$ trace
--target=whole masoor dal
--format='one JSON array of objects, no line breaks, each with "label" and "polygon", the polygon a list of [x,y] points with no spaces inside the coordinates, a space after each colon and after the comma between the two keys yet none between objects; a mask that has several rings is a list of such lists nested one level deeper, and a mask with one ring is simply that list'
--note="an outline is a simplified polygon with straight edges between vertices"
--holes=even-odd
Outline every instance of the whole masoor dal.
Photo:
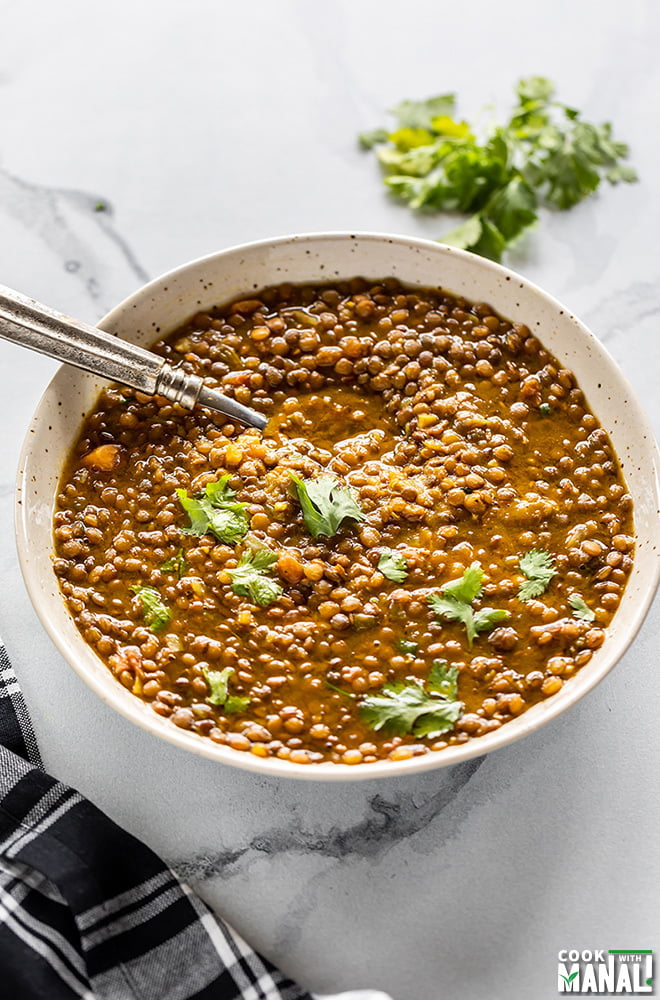
[{"label": "whole masoor dal", "polygon": [[[355,764],[427,754],[492,732],[540,700],[556,694],[601,644],[632,568],[632,503],[607,434],[592,415],[572,373],[561,366],[524,325],[510,323],[485,304],[475,304],[437,289],[404,287],[394,279],[376,282],[357,279],[328,286],[280,285],[201,314],[153,347],[156,352],[271,418],[265,431],[247,430],[204,408],[193,412],[117,388],[107,389],[86,421],[62,478],[55,517],[55,571],[78,629],[122,684],[173,724],[240,751],[303,763],[330,761]],[[279,580],[283,594],[264,608],[233,591],[231,575],[247,545],[183,533],[190,523],[175,490],[195,495],[227,473],[250,521],[249,543],[270,547],[278,557],[269,575]],[[365,722],[362,702],[388,685],[423,685],[436,661],[456,667],[462,712],[454,727],[437,736],[392,735]],[[328,473],[353,492],[365,519],[344,519],[337,535],[313,537],[303,519],[289,471],[307,481]],[[472,604],[506,610],[508,618],[476,636],[470,648],[464,623],[435,614],[427,599],[476,562],[483,570],[483,592]],[[532,549],[549,553],[554,572],[544,594],[522,601],[520,559]],[[148,627],[139,587],[155,590],[170,616],[164,627]],[[225,670],[238,711],[211,703],[208,674]],[[377,566],[386,547],[406,558],[407,574],[402,582],[391,581]],[[578,615],[568,599],[578,594],[592,614]]]}]

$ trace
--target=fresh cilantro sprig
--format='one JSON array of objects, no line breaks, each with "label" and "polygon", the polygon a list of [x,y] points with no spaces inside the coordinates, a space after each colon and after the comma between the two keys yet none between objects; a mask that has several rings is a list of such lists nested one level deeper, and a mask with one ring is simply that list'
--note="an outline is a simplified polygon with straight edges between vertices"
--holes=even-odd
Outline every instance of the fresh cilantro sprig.
[{"label": "fresh cilantro sprig", "polygon": [[410,684],[396,683],[384,685],[379,694],[360,696],[342,689],[326,680],[326,685],[340,695],[355,700],[360,699],[360,715],[363,721],[376,731],[383,730],[385,734],[435,738],[453,727],[464,712],[464,704],[458,700],[458,670],[456,666],[449,667],[446,662],[437,660],[433,663],[427,679],[424,683],[416,679]]},{"label": "fresh cilantro sprig", "polygon": [[254,603],[260,606],[267,606],[279,599],[283,592],[282,587],[277,580],[268,575],[269,571],[277,561],[278,555],[265,547],[257,550],[249,549],[242,554],[236,568],[228,571],[231,578],[231,585],[236,595],[249,597]]},{"label": "fresh cilantro sprig", "polygon": [[583,120],[577,110],[554,100],[554,85],[543,76],[520,79],[516,87],[516,103],[506,124],[492,126],[479,137],[468,123],[455,118],[455,94],[446,94],[423,101],[404,101],[392,110],[396,123],[393,131],[379,129],[359,136],[363,149],[377,148],[377,155],[385,172],[384,183],[391,192],[415,210],[468,213],[469,218],[442,238],[446,242],[496,260],[537,222],[539,206],[567,210],[596,191],[604,178],[611,184],[636,181],[638,175],[624,161],[629,147],[613,138],[610,123],[597,125]]},{"label": "fresh cilantro sprig", "polygon": [[452,729],[464,711],[464,704],[457,699],[457,688],[458,670],[441,661],[435,661],[425,685],[418,681],[407,684],[386,684],[380,694],[364,696],[360,706],[360,714],[364,722],[376,731],[402,736],[410,734],[419,738],[435,738]]},{"label": "fresh cilantro sprig", "polygon": [[179,548],[178,552],[166,560],[161,566],[161,570],[169,572],[176,572],[180,578],[187,570],[188,566],[184,556],[183,549]]},{"label": "fresh cilantro sprig", "polygon": [[226,714],[234,714],[244,711],[248,706],[250,699],[246,697],[233,696],[229,694],[228,687],[229,678],[234,674],[234,668],[228,666],[221,671],[214,671],[208,668],[203,668],[203,674],[209,685],[210,693],[206,699],[212,705],[223,707]]},{"label": "fresh cilantro sprig", "polygon": [[545,549],[532,549],[520,558],[519,565],[520,570],[527,579],[519,588],[518,597],[522,602],[541,596],[547,589],[553,576],[557,573],[553,558]]},{"label": "fresh cilantro sprig", "polygon": [[166,626],[172,617],[172,612],[163,604],[159,592],[153,588],[135,585],[130,588],[136,595],[139,599],[145,624],[152,632],[156,633]]},{"label": "fresh cilantro sprig", "polygon": [[203,492],[194,497],[189,497],[186,489],[177,489],[176,493],[182,506],[190,518],[190,526],[182,529],[183,533],[201,536],[210,533],[223,543],[234,545],[241,541],[250,528],[245,503],[235,501],[236,492],[227,486],[232,474],[225,474],[219,480],[208,483]]},{"label": "fresh cilantro sprig", "polygon": [[398,651],[406,655],[414,655],[418,652],[419,645],[418,643],[401,637],[396,644]]},{"label": "fresh cilantro sprig", "polygon": [[401,553],[394,551],[389,548],[383,548],[378,563],[378,570],[388,579],[395,582],[404,582],[408,575],[408,566],[407,561]]},{"label": "fresh cilantro sprig", "polygon": [[305,524],[314,538],[323,535],[330,537],[336,535],[343,521],[348,518],[358,521],[363,520],[364,516],[350,488],[342,485],[331,475],[322,475],[317,478],[304,480],[290,471],[289,475],[294,485],[301,508]]},{"label": "fresh cilantro sprig", "polygon": [[481,586],[484,574],[479,562],[474,562],[465,571],[461,577],[444,585],[441,589],[443,594],[432,593],[428,596],[427,601],[435,613],[451,621],[461,621],[466,629],[468,644],[471,649],[474,640],[478,633],[491,629],[496,623],[509,618],[509,611],[485,607],[475,611],[471,603],[482,594]]},{"label": "fresh cilantro sprig", "polygon": [[587,605],[582,596],[575,592],[568,597],[568,601],[573,611],[573,617],[586,622],[593,622],[596,616],[592,609]]}]

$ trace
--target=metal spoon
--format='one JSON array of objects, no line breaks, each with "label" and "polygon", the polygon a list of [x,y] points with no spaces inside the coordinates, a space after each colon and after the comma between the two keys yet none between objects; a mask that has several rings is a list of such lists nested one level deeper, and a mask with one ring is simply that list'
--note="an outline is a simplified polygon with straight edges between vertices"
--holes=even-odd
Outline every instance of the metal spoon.
[{"label": "metal spoon", "polygon": [[266,417],[207,386],[200,377],[169,364],[162,358],[142,348],[51,309],[0,284],[0,337],[84,370],[131,387],[147,395],[159,395],[188,409],[201,405],[217,411],[243,424],[263,429],[267,423]]}]

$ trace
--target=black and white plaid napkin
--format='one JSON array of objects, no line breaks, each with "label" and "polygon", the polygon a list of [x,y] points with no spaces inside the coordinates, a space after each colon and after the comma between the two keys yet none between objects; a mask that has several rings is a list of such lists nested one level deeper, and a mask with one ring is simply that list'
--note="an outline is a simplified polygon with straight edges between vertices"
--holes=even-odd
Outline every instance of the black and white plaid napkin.
[{"label": "black and white plaid napkin", "polygon": [[[212,912],[148,847],[123,830],[80,794],[45,773],[23,696],[5,650],[0,641],[0,995],[7,1000],[265,1000],[314,1000],[310,995],[258,954]],[[359,992],[349,996],[366,1000],[377,995]]]}]

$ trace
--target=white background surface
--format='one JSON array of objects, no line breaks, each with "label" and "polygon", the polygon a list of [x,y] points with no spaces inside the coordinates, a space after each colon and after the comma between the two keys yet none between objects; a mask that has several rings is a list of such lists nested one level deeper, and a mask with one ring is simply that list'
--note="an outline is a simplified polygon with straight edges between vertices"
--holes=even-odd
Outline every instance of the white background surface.
[{"label": "white background surface", "polygon": [[[517,77],[543,73],[558,82],[559,96],[594,120],[612,119],[617,136],[630,142],[640,184],[609,189],[568,214],[554,214],[506,261],[559,298],[592,327],[629,377],[659,431],[660,319],[659,196],[660,8],[651,0],[556,2],[541,9],[521,0],[448,5],[435,0],[216,2],[212,0],[99,4],[75,0],[0,0],[0,281],[91,322],[150,277],[187,260],[239,242],[297,231],[366,229],[439,237],[453,220],[415,218],[385,197],[374,158],[358,152],[354,133],[384,123],[384,110],[402,99],[455,90],[468,117],[489,101],[506,110]],[[479,762],[407,779],[324,787],[256,778],[163,746],[100,704],[55,652],[30,607],[18,569],[12,529],[13,480],[21,439],[55,364],[0,342],[3,383],[0,439],[0,629],[27,697],[47,767],[90,797],[174,864],[247,938],[310,987],[330,991],[364,984],[388,989],[396,1000],[541,1000],[555,996],[557,950],[574,948],[660,948],[660,862],[658,601],[634,645],[613,674],[588,698],[539,734]],[[100,198],[112,207],[108,214],[91,211]]]}]

